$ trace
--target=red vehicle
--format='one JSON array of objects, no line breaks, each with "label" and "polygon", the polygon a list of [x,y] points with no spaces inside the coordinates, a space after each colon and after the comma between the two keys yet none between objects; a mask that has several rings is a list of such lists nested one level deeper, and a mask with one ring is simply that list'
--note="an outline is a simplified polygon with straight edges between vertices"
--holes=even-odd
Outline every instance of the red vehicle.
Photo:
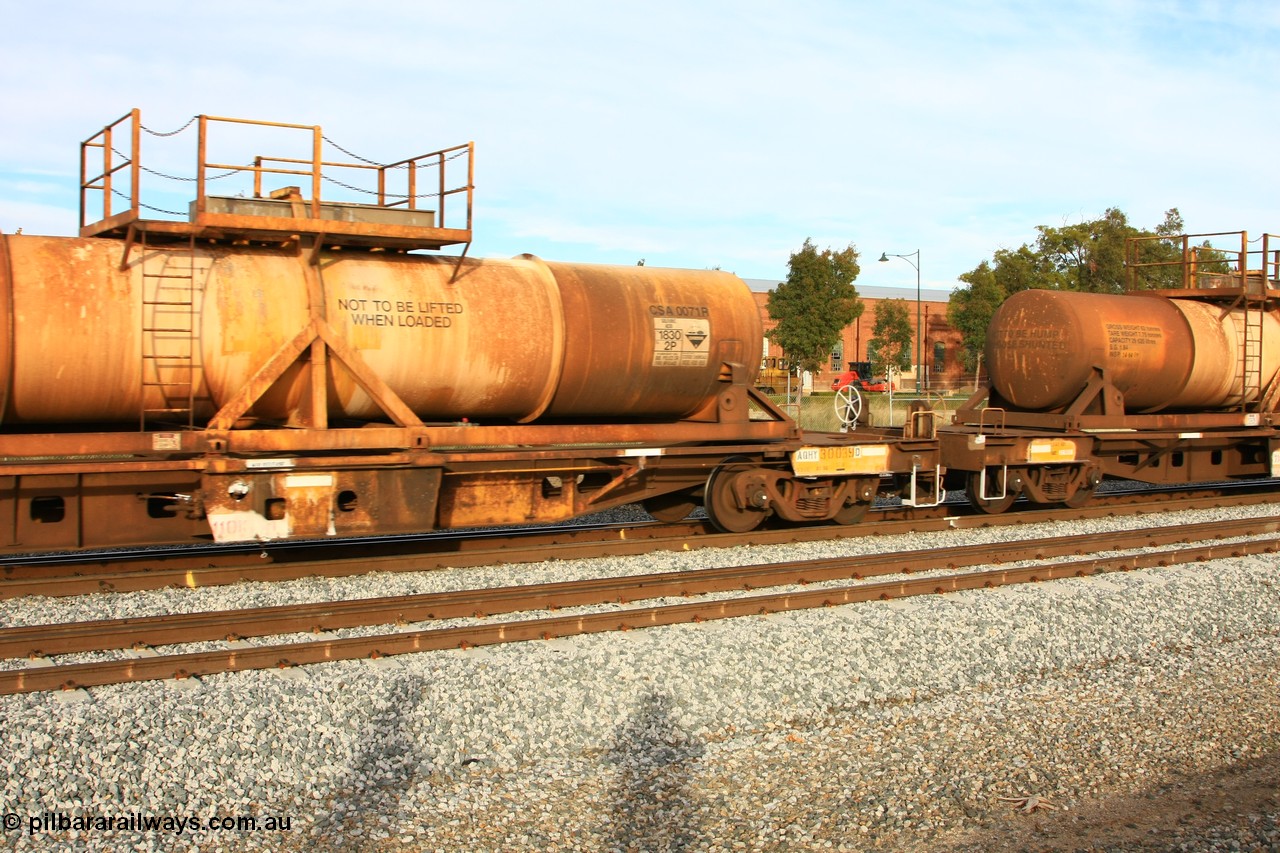
[{"label": "red vehicle", "polygon": [[896,385],[885,378],[879,377],[868,379],[861,379],[857,371],[850,370],[839,375],[831,384],[831,390],[837,392],[849,386],[856,386],[859,390],[869,392],[885,392],[891,390],[897,390]]},{"label": "red vehicle", "polygon": [[861,380],[860,383],[862,390],[870,392],[884,392],[892,390],[896,390],[896,385],[885,378],[881,377],[865,380]]},{"label": "red vehicle", "polygon": [[856,371],[850,370],[839,375],[831,384],[831,391],[837,392],[849,386],[857,384],[859,388],[863,388],[863,383]]}]

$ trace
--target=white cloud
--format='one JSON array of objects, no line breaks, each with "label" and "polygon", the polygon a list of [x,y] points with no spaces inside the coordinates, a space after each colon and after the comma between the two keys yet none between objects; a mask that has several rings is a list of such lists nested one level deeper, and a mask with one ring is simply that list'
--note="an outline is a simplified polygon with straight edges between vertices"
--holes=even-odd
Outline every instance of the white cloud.
[{"label": "white cloud", "polygon": [[76,233],[78,221],[74,212],[69,213],[66,208],[44,204],[10,201],[0,198],[0,233],[13,234],[20,230],[26,234],[62,236],[69,236]]},{"label": "white cloud", "polygon": [[[1280,13],[1274,5],[1102,0],[1033,4],[1003,0],[937,0],[908,4],[822,0],[796,3],[744,2],[613,4],[484,0],[456,6],[382,1],[360,15],[335,0],[311,3],[302,15],[285,5],[235,1],[211,16],[181,4],[23,4],[8,12],[0,43],[0,173],[59,172],[73,177],[63,199],[74,222],[77,145],[135,104],[154,129],[172,130],[196,112],[323,125],[328,136],[361,155],[387,161],[474,138],[477,144],[476,253],[506,255],[533,250],[561,260],[717,265],[760,279],[785,275],[787,257],[809,236],[820,245],[856,244],[865,256],[864,276],[888,276],[878,252],[921,250],[925,283],[945,284],[998,249],[1034,239],[1034,226],[1095,215],[1115,204],[1140,225],[1154,225],[1168,206],[1180,206],[1190,229],[1280,228],[1264,219],[1280,173],[1270,149],[1278,120],[1267,109],[1280,51]],[[148,137],[145,156],[176,171],[190,168],[189,146],[173,156]],[[31,187],[0,186],[6,206],[51,204]]]}]

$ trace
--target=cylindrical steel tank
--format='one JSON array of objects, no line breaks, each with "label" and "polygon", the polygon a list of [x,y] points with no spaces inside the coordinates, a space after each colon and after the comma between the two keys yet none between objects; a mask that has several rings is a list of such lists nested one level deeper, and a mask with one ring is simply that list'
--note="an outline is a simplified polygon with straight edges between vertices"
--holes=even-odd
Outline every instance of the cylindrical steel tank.
[{"label": "cylindrical steel tank", "polygon": [[548,414],[557,417],[591,417],[614,412],[674,416],[694,412],[715,392],[720,363],[728,361],[748,365],[753,383],[760,360],[754,354],[763,335],[758,310],[744,283],[734,275],[715,271],[693,271],[634,266],[622,267],[546,262],[564,305],[566,343],[563,369]]},{"label": "cylindrical steel tank", "polygon": [[[1242,308],[1225,312],[1220,305],[1188,299],[1170,299],[1149,295],[1114,295],[1028,289],[1011,295],[995,312],[988,328],[985,355],[993,388],[1002,398],[1022,410],[1049,410],[1067,406],[1080,395],[1095,368],[1101,368],[1111,383],[1123,393],[1127,412],[1152,412],[1166,409],[1207,410],[1232,407],[1259,395],[1258,378],[1251,375],[1246,384],[1242,356],[1245,351],[1246,323]],[[1270,314],[1262,315],[1261,387],[1267,387],[1280,367],[1280,321]]]},{"label": "cylindrical steel tank", "polygon": [[[291,251],[251,247],[198,248],[192,265],[187,247],[132,249],[126,269],[119,269],[124,244],[114,240],[0,235],[0,409],[5,423],[129,422],[143,409],[162,407],[164,389],[143,381],[163,363],[170,389],[192,379],[198,417],[210,415],[246,386],[259,370],[309,328],[312,298],[325,325],[424,420],[497,419],[520,422],[556,418],[674,419],[698,410],[717,389],[722,360],[744,362],[753,381],[757,366],[749,355],[762,337],[758,311],[746,284],[728,273],[547,263],[528,255],[506,261],[349,251],[323,254],[315,268]],[[289,422],[309,398],[309,360],[304,353],[255,405],[252,415]],[[337,358],[330,360],[328,383],[330,415],[353,419],[379,418],[381,412]],[[194,317],[192,332],[177,331],[187,310]]]},{"label": "cylindrical steel tank", "polygon": [[[554,393],[564,354],[564,317],[555,281],[540,267],[525,261],[479,260],[459,262],[456,258],[347,252],[323,256],[315,270],[322,292],[324,320],[414,412],[425,419],[498,418],[527,422],[544,412]],[[214,258],[205,293],[201,320],[205,376],[213,399],[221,404],[242,388],[273,355],[308,325],[307,272],[297,257],[290,252],[254,250],[221,253]],[[287,420],[307,399],[311,366],[303,358],[252,409],[260,417]],[[331,415],[361,419],[378,418],[380,410],[345,368],[335,363],[328,378]]]}]

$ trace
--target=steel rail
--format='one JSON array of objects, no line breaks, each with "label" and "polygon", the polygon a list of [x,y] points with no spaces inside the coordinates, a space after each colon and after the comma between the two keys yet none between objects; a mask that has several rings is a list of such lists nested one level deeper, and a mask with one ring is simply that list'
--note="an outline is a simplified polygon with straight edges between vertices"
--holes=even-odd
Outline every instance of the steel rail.
[{"label": "steel rail", "polygon": [[900,581],[892,581],[639,608],[603,613],[410,631],[372,636],[273,645],[129,660],[61,665],[0,672],[0,695],[103,685],[113,683],[187,677],[253,669],[293,666],[337,660],[384,657],[403,653],[469,647],[712,620],[975,589],[1090,575],[1101,572],[1151,568],[1276,551],[1280,546],[1280,536],[1259,540],[1194,546],[1178,550],[1084,560],[1014,569],[998,569]]},{"label": "steel rail", "polygon": [[[319,632],[359,626],[485,616],[521,611],[547,610],[676,596],[688,596],[768,587],[870,577],[1080,555],[1082,540],[1077,535],[1011,542],[801,561],[622,576],[560,582],[232,610],[4,628],[0,629],[0,658],[16,658],[284,634]],[[1094,552],[1165,546],[1209,539],[1280,533],[1280,518],[1263,518],[1103,533],[1088,538],[1089,550]]]},{"label": "steel rail", "polygon": [[326,542],[342,555],[330,558],[272,562],[239,554],[229,562],[205,554],[188,561],[178,557],[176,566],[164,554],[132,561],[134,566],[154,565],[120,572],[108,565],[52,567],[5,566],[0,571],[0,600],[35,595],[61,597],[102,592],[127,592],[176,587],[196,588],[248,581],[281,581],[313,576],[338,577],[379,572],[406,572],[604,556],[628,556],[662,550],[684,551],[694,547],[785,544],[856,537],[1033,523],[1048,520],[1110,517],[1114,515],[1274,502],[1274,495],[1267,493],[1225,496],[1218,494],[1181,501],[1171,508],[1169,498],[1136,502],[1133,496],[1079,509],[1054,508],[993,515],[978,513],[957,515],[953,506],[925,512],[890,508],[873,520],[850,526],[826,525],[755,530],[745,534],[713,533],[707,523],[691,520],[669,525],[641,524],[604,528],[559,528],[514,536],[494,531],[502,545],[474,536],[428,543],[395,541],[382,545],[389,553],[377,554],[378,544],[365,544],[365,553],[354,559],[342,553],[350,543]]},{"label": "steel rail", "polygon": [[[257,543],[186,545],[67,553],[0,556],[0,579],[50,578],[68,575],[87,576],[167,569],[182,570],[251,565],[263,568],[276,563],[298,563],[317,551],[337,560],[346,552],[389,557],[412,549],[415,554],[468,551],[524,550],[529,544],[612,541],[620,538],[653,539],[717,534],[705,520],[689,519],[674,523],[634,522],[621,525],[595,523],[518,528],[434,532],[386,537],[367,536],[336,539],[285,540]],[[763,538],[760,544],[809,539],[852,537],[876,533],[879,523],[955,518],[958,526],[978,518],[983,526],[993,523],[989,515],[973,511],[964,498],[954,498],[937,507],[916,509],[884,506],[872,510],[874,521],[849,526],[815,525],[780,528],[760,528],[742,536]],[[1139,504],[1155,509],[1175,500],[1188,501],[1187,507],[1220,506],[1223,498],[1249,500],[1245,495],[1254,494],[1253,503],[1266,502],[1276,494],[1266,486],[1251,482],[1189,492],[1149,489],[1137,491],[1113,491],[1071,514],[1077,518],[1110,513],[1115,507]],[[1054,509],[1029,509],[1025,503],[1003,517],[1011,519],[1030,514],[1050,512]]]}]

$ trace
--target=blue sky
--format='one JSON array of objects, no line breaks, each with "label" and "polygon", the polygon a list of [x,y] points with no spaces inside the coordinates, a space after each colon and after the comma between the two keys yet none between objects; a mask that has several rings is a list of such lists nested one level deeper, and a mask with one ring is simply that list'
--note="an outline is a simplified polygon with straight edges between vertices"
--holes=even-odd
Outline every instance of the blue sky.
[{"label": "blue sky", "polygon": [[[1036,225],[1073,223],[1118,206],[1139,226],[1154,227],[1169,207],[1179,206],[1190,232],[1280,231],[1274,200],[1280,187],[1276,101],[1280,57],[1280,4],[1272,2],[1009,2],[970,0],[903,2],[507,2],[503,0],[285,3],[59,2],[8,4],[0,34],[0,231],[70,235],[77,226],[78,143],[135,106],[154,130],[174,130],[195,113],[321,125],[330,139],[371,160],[390,161],[471,140],[476,142],[475,256],[506,257],[527,251],[554,260],[726,269],[748,278],[784,278],[789,256],[809,237],[820,247],[854,244],[862,254],[861,284],[915,287],[915,272],[907,262],[875,263],[881,252],[919,253],[924,287],[945,289],[997,249],[1034,240]],[[193,157],[165,168],[194,171]]]}]

